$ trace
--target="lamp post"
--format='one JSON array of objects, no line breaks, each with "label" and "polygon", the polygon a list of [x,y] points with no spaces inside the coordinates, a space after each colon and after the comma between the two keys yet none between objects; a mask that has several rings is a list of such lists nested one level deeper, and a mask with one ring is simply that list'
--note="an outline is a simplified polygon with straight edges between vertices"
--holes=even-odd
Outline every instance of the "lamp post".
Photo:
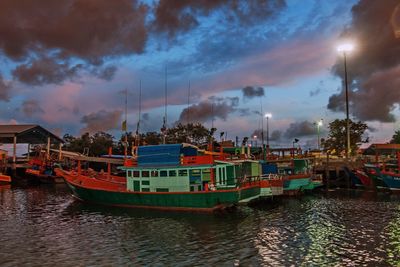
[{"label": "lamp post", "polygon": [[346,43],[338,46],[337,49],[338,52],[343,54],[344,60],[344,66],[345,82],[344,80],[345,86],[345,91],[346,111],[346,151],[345,156],[347,161],[349,156],[350,150],[350,131],[349,110],[348,89],[347,67],[347,61],[346,57],[348,52],[350,52],[354,49],[354,45],[350,43]]},{"label": "lamp post", "polygon": [[317,141],[318,146],[318,150],[320,150],[320,127],[323,125],[322,120],[321,118],[316,124],[317,126],[317,133],[318,143]]},{"label": "lamp post", "polygon": [[254,135],[253,137],[255,145],[256,148],[257,146],[257,135]]},{"label": "lamp post", "polygon": [[265,115],[267,123],[267,146],[266,144],[267,150],[267,154],[268,156],[270,151],[269,150],[269,118],[273,117],[272,116],[272,114],[270,113],[266,113]]}]

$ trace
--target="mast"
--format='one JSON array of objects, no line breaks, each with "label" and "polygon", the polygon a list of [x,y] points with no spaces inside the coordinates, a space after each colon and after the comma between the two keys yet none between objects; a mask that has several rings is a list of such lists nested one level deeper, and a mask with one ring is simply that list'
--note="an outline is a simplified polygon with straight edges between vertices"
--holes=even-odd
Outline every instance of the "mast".
[{"label": "mast", "polygon": [[128,95],[128,90],[126,87],[125,94],[125,121],[124,121],[125,123],[124,128],[125,132],[125,136],[124,153],[124,158],[126,161],[127,155],[127,149],[128,145],[127,134],[127,107],[128,99],[127,101]]},{"label": "mast", "polygon": [[264,138],[264,134],[263,117],[263,110],[262,99],[260,99],[260,107],[261,115],[260,113],[261,121],[261,128],[262,132],[261,130],[262,147],[262,159],[264,160],[266,159],[265,156]]},{"label": "mast", "polygon": [[166,142],[166,138],[167,124],[167,66],[165,66],[165,102],[163,124],[162,130],[163,134],[163,144],[167,143]]},{"label": "mast", "polygon": [[141,85],[141,81],[140,79],[139,86],[139,104],[138,119],[136,133],[136,145],[139,146],[140,138],[140,131],[139,133],[140,129],[141,115],[141,89],[142,91]]},{"label": "mast", "polygon": [[191,141],[190,140],[189,136],[190,130],[189,126],[190,118],[190,81],[189,79],[188,88],[188,97],[187,101],[188,99],[187,108],[187,135],[186,139],[187,137],[187,142]]}]

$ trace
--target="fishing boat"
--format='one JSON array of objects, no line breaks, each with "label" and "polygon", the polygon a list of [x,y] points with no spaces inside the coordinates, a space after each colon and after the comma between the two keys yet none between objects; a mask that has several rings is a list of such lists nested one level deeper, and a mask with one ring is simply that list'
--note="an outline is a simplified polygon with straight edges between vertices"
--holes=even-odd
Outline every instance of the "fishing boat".
[{"label": "fishing boat", "polygon": [[83,173],[78,160],[78,170],[68,171],[56,168],[56,173],[62,176],[72,191],[73,196],[83,201],[107,205],[156,209],[192,211],[212,211],[232,207],[240,203],[248,202],[259,197],[260,192],[259,177],[253,177],[241,176],[241,166],[234,163],[214,160],[211,155],[199,155],[196,147],[186,144],[173,144],[169,145],[139,146],[137,152],[137,166],[130,166],[126,164],[119,168],[125,172],[125,177],[121,179],[99,179],[96,175],[88,176]]},{"label": "fishing boat", "polygon": [[272,164],[263,162],[261,164],[261,169],[262,175],[260,181],[260,186],[261,190],[260,195],[262,197],[271,197],[283,195],[283,176],[278,174],[278,169],[276,164]]},{"label": "fishing boat", "polygon": [[5,183],[11,183],[11,177],[8,175],[6,175],[7,165],[7,151],[5,150],[0,149],[0,183],[4,184]]},{"label": "fishing boat", "polygon": [[351,182],[354,187],[364,187],[364,186],[361,180],[357,174],[356,174],[354,170],[350,170],[346,165],[343,169],[346,175],[350,178]]},{"label": "fishing boat", "polygon": [[57,162],[46,157],[45,152],[41,151],[40,155],[37,156],[29,160],[28,165],[29,166],[25,171],[25,176],[29,179],[34,182],[41,183],[63,183],[64,181],[62,177],[56,175],[54,169],[58,166]]},{"label": "fishing boat", "polygon": [[322,186],[322,179],[314,175],[311,169],[311,165],[308,159],[298,158],[291,160],[289,165],[284,165],[281,167],[278,166],[278,171],[283,177],[283,189],[284,195],[296,195],[305,191],[311,191],[318,187]]},{"label": "fishing boat", "polygon": [[[377,189],[388,189],[388,187],[384,181],[382,176],[381,173],[381,167],[377,166],[379,165],[371,164],[364,164],[362,170],[363,171],[358,173],[366,174],[369,178],[373,187]],[[360,178],[363,176],[359,176]]]}]

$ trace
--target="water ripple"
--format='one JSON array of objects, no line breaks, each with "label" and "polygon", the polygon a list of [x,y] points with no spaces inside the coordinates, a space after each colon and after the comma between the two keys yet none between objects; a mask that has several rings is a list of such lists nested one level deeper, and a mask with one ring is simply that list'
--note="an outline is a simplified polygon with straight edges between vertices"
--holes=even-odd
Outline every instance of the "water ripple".
[{"label": "water ripple", "polygon": [[166,265],[181,266],[394,266],[400,265],[400,200],[390,195],[350,195],[341,193],[330,195],[305,196],[301,198],[291,198],[272,203],[264,203],[256,207],[239,207],[236,213],[211,214],[177,213],[115,208],[84,204],[73,200],[64,186],[41,186],[39,187],[0,189],[0,233],[2,266],[162,266]]}]

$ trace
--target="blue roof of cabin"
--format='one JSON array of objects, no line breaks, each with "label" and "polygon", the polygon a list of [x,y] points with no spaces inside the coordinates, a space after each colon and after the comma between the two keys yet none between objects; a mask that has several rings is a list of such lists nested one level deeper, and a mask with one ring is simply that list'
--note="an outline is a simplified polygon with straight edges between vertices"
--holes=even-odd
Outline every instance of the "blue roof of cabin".
[{"label": "blue roof of cabin", "polygon": [[184,147],[183,144],[165,144],[161,145],[142,146],[138,147],[138,167],[149,166],[170,166],[179,165],[180,161],[181,155],[189,156],[193,156],[197,155],[197,149],[193,147],[187,147],[189,146]]}]

